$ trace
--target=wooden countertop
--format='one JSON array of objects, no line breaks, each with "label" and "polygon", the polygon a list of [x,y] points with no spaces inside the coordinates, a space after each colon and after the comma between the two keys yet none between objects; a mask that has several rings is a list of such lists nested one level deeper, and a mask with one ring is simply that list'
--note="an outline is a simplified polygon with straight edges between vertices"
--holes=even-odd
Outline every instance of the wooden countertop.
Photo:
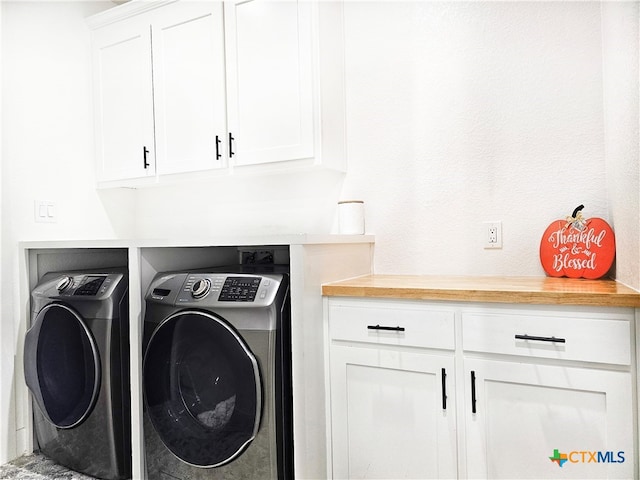
[{"label": "wooden countertop", "polygon": [[580,305],[614,307],[640,307],[640,292],[613,280],[605,279],[596,280],[542,277],[468,276],[369,275],[323,285],[322,294],[326,296],[342,296],[372,298],[384,298],[504,303]]}]

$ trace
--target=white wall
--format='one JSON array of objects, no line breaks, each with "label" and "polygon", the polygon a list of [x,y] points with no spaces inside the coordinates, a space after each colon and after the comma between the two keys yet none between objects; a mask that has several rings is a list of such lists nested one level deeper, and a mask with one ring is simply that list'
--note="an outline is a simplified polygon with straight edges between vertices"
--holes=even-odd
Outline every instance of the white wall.
[{"label": "white wall", "polygon": [[[376,235],[376,273],[531,275],[544,274],[537,254],[542,233],[552,220],[564,217],[583,202],[587,216],[607,216],[603,139],[602,46],[599,3],[565,2],[356,2],[348,4],[346,21],[349,148],[349,169],[343,195],[366,200],[368,226]],[[484,250],[479,235],[482,221],[503,221],[503,250]]]},{"label": "white wall", "polygon": [[[12,393],[11,382],[13,371],[13,339],[12,330],[9,326],[9,322],[2,321],[5,317],[4,305],[4,283],[2,274],[0,274],[0,464],[8,459],[9,443],[9,437],[6,433],[14,430],[13,426],[11,404]],[[2,158],[2,117],[0,113],[0,265],[4,265],[3,247],[4,227],[3,195],[2,180],[3,163]],[[2,55],[3,48],[2,40],[3,10],[0,6],[0,112],[2,112],[2,86],[3,68]]]},{"label": "white wall", "polygon": [[640,7],[639,2],[604,2],[602,6],[602,20],[604,36],[603,48],[604,58],[605,150],[610,217],[616,236],[617,251],[616,278],[620,281],[640,290],[640,183],[639,123],[640,119],[639,102],[639,52],[638,43],[640,39],[639,27]]},{"label": "white wall", "polygon": [[[97,192],[94,185],[92,100],[91,93],[90,38],[84,18],[112,4],[97,2],[56,2],[2,1],[5,24],[3,29],[4,45],[3,60],[5,75],[3,88],[4,104],[4,185],[8,192],[10,219],[2,219],[11,222],[11,232],[15,240],[41,239],[106,238],[129,235],[132,228],[131,204],[123,202],[120,208],[117,204],[123,192]],[[58,221],[53,224],[34,223],[34,203],[37,199],[54,201],[57,205]]]}]

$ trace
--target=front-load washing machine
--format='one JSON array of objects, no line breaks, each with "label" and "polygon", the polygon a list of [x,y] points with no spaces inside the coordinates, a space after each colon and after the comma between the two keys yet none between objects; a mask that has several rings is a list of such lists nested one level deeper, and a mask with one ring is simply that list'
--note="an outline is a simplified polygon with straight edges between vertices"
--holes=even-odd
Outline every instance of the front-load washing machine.
[{"label": "front-load washing machine", "polygon": [[56,462],[72,469],[95,477],[113,480],[131,478],[131,449],[128,320],[128,280],[125,270],[56,272],[45,274],[32,292],[32,318],[31,327],[26,334],[24,352],[24,367],[25,379],[35,405],[33,411],[35,439],[41,452]]},{"label": "front-load washing machine", "polygon": [[235,273],[229,269],[223,272],[211,270],[205,271],[158,274],[152,282],[146,296],[143,349],[144,430],[146,467],[149,479],[229,480],[238,479],[293,479],[293,450],[291,418],[290,320],[289,283],[286,273]]}]

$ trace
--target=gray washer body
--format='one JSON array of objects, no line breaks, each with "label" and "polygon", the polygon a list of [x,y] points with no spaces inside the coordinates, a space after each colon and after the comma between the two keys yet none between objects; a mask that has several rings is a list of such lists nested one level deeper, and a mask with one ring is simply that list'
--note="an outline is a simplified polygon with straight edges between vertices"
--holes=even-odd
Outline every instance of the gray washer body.
[{"label": "gray washer body", "polygon": [[40,451],[53,460],[74,470],[94,477],[117,480],[131,477],[131,434],[130,417],[128,279],[125,268],[85,271],[51,272],[44,275],[31,293],[31,327],[26,334],[24,359],[25,379],[34,400],[33,416],[35,439]]},{"label": "gray washer body", "polygon": [[[143,339],[143,386],[145,402],[144,427],[146,470],[149,479],[215,480],[293,478],[293,450],[291,438],[291,387],[290,383],[289,292],[288,274],[264,273],[239,267],[225,267],[200,271],[161,273],[155,277],[145,297],[146,305]],[[257,396],[258,413],[253,424],[248,420],[246,437],[230,450],[230,455],[218,457],[216,450],[226,448],[224,421],[231,423],[242,407],[240,395]],[[220,377],[216,363],[226,363],[224,355],[235,358],[228,361],[246,364],[246,370],[224,371],[234,385],[226,399],[209,401],[205,411],[206,396],[213,398],[218,394],[212,380],[208,383],[207,376]],[[192,323],[202,323],[203,333],[184,333],[181,337],[176,331],[188,332]],[[164,347],[158,347],[166,330],[171,330]],[[195,299],[194,294],[200,294],[207,286],[206,295]],[[210,325],[212,329],[211,340],[205,339]],[[221,412],[226,412],[226,418],[214,420]],[[181,428],[181,414],[189,425]],[[167,422],[174,422],[175,429],[169,426]],[[214,351],[223,352],[215,358]],[[236,365],[231,363],[228,368],[234,369]]]}]

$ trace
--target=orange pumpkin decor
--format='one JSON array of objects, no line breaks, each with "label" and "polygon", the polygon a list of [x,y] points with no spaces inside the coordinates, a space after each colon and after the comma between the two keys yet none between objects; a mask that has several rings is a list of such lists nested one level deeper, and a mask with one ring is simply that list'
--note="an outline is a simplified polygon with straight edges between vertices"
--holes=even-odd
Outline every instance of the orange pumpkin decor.
[{"label": "orange pumpkin decor", "polygon": [[543,268],[549,276],[562,277],[596,279],[602,277],[609,271],[615,256],[615,238],[613,230],[605,220],[596,217],[588,219],[584,218],[581,211],[585,206],[581,205],[574,210],[572,215],[564,220],[555,220],[545,231],[540,244],[540,257]]}]

